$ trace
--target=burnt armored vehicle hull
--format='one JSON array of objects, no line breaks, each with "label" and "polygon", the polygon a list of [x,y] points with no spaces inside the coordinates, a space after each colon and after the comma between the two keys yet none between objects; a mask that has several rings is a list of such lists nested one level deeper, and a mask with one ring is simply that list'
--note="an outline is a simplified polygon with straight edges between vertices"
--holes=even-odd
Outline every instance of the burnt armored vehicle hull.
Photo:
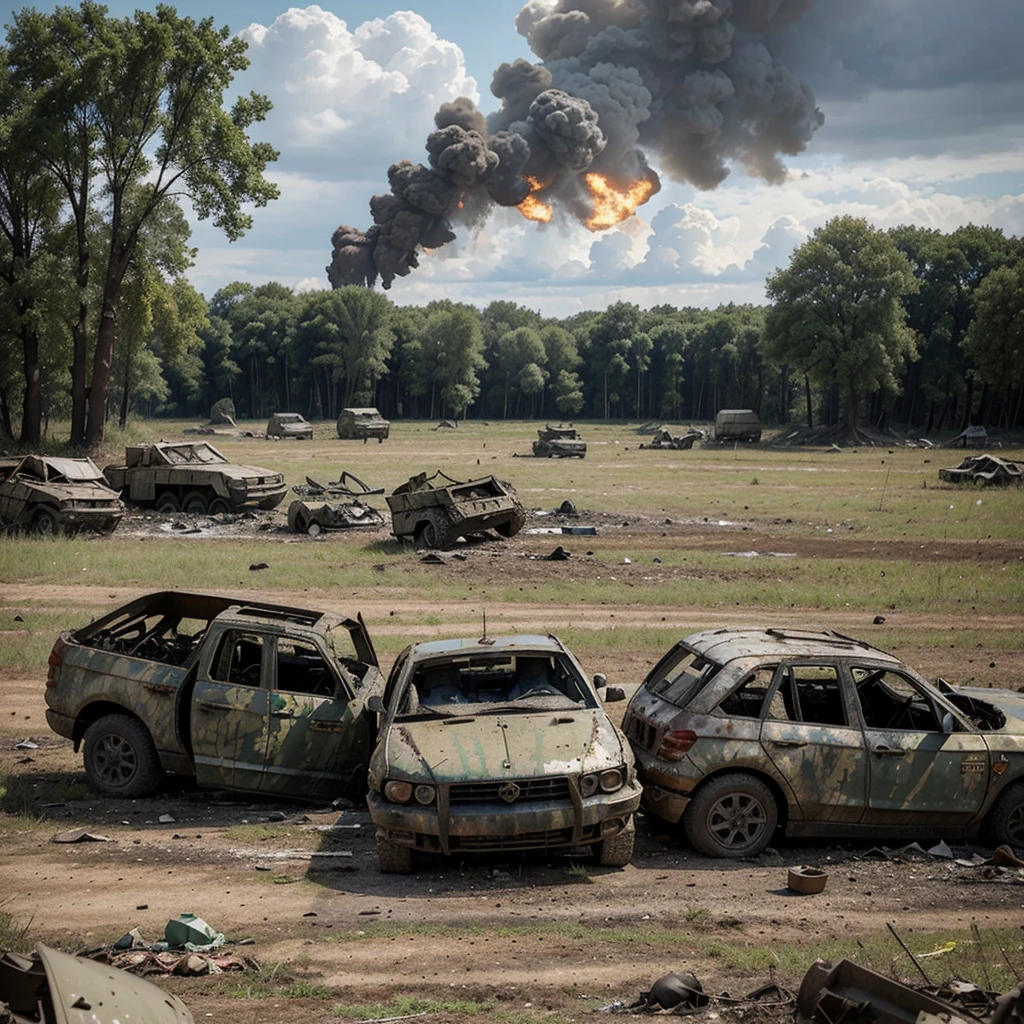
[{"label": "burnt armored vehicle hull", "polygon": [[392,517],[392,531],[397,538],[410,538],[423,547],[442,549],[450,547],[457,539],[493,530],[503,537],[512,537],[526,522],[526,513],[510,484],[491,476],[465,482],[456,481],[439,471],[429,478],[423,473],[411,478],[386,498]]}]

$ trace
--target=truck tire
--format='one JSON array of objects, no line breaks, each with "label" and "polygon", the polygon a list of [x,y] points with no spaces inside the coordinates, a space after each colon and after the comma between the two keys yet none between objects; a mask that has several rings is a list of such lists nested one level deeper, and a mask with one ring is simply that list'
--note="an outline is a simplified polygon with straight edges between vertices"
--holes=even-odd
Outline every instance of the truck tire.
[{"label": "truck tire", "polygon": [[392,874],[410,874],[413,870],[413,848],[398,845],[391,842],[378,832],[376,836],[379,869],[381,873]]},{"label": "truck tire", "polygon": [[140,797],[156,791],[163,775],[156,749],[148,730],[136,719],[126,715],[108,715],[92,723],[86,730],[84,737],[84,763],[88,778],[93,787],[102,793],[129,798]]},{"label": "truck tire", "polygon": [[635,824],[632,818],[626,828],[619,833],[597,843],[595,849],[598,862],[601,866],[614,867],[624,867],[630,863],[633,855],[635,843]]},{"label": "truck tire", "polygon": [[57,511],[43,505],[34,512],[32,519],[32,529],[37,535],[48,537],[57,536],[61,531],[61,520],[60,515]]},{"label": "truck tire", "polygon": [[221,497],[216,497],[209,503],[209,513],[212,515],[230,513],[232,509],[230,502],[226,499]]},{"label": "truck tire", "polygon": [[735,859],[755,856],[761,853],[771,840],[778,822],[778,812],[775,800],[767,785],[759,779],[745,772],[713,778],[699,789],[684,811],[683,822],[686,833],[695,849],[708,856]]},{"label": "truck tire", "polygon": [[1016,848],[1024,847],[1024,783],[1019,782],[1012,785],[998,797],[989,815],[988,828],[991,838],[996,845],[1009,845]]},{"label": "truck tire", "polygon": [[181,507],[180,503],[176,495],[172,492],[168,491],[164,491],[158,498],[155,505],[156,511],[161,513],[172,514],[180,511]]},{"label": "truck tire", "polygon": [[209,505],[206,495],[197,490],[193,490],[186,493],[182,501],[182,508],[183,512],[205,514],[209,511]]},{"label": "truck tire", "polygon": [[435,550],[443,550],[451,546],[457,537],[452,535],[452,528],[446,517],[433,510],[427,512],[425,521],[421,523],[417,529],[415,538],[418,545]]}]

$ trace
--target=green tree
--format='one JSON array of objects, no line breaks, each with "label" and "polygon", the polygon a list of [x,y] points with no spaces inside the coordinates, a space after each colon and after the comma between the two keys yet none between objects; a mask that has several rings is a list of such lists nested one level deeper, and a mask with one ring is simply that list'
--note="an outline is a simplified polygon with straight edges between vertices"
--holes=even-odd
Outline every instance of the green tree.
[{"label": "green tree", "polygon": [[[161,4],[153,12],[137,11],[133,18],[111,19],[101,5],[85,0],[80,9],[61,8],[49,15],[26,9],[17,14],[8,35],[7,56],[18,84],[31,91],[34,115],[32,143],[40,159],[61,181],[79,240],[78,283],[83,303],[90,256],[84,236],[93,210],[101,212],[106,240],[98,324],[86,410],[84,440],[90,447],[102,442],[121,292],[145,225],[166,205],[186,193],[198,218],[210,218],[233,241],[252,224],[244,204],[264,205],[278,195],[276,187],[262,176],[267,164],[278,156],[269,144],[251,142],[246,132],[270,110],[269,100],[254,93],[237,98],[230,111],[223,109],[224,94],[238,73],[247,68],[246,43],[206,18],[198,23]],[[84,393],[85,355],[76,346],[73,426],[82,421],[79,403]]]},{"label": "green tree", "polygon": [[[479,373],[488,366],[483,354],[483,332],[478,315],[472,308],[446,303],[438,303],[426,323],[422,340],[424,354],[434,365],[433,382],[439,391],[442,402],[441,414],[449,411],[456,417],[465,417],[466,410],[480,393]],[[435,416],[432,390],[431,419]]]},{"label": "green tree", "polygon": [[1004,426],[1011,426],[1012,393],[1024,387],[1024,258],[1012,266],[996,268],[981,282],[975,293],[976,314],[961,345],[974,366],[972,373],[983,382],[1002,394]]},{"label": "green tree", "polygon": [[516,400],[514,414],[518,416],[520,412],[519,397],[524,394],[535,395],[543,389],[547,376],[543,368],[546,361],[545,347],[538,332],[530,327],[520,327],[505,333],[499,340],[496,349],[498,368],[502,375],[504,391],[502,417],[507,420],[510,390],[514,392]]},{"label": "green tree", "polygon": [[906,312],[901,300],[918,287],[911,265],[887,234],[869,226],[864,219],[845,216],[831,220],[795,251],[789,267],[775,272],[765,284],[772,306],[765,321],[764,350],[769,359],[796,367],[810,384],[838,387],[847,428],[854,429],[859,400],[878,392],[895,396],[899,387],[899,372],[905,360],[916,356],[913,334],[905,326]]}]

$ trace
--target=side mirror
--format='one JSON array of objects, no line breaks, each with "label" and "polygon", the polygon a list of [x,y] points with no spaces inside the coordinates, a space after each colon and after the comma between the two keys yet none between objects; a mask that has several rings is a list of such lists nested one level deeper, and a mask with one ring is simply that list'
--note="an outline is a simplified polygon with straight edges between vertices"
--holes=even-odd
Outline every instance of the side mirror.
[{"label": "side mirror", "polygon": [[385,713],[386,709],[382,697],[378,694],[373,694],[368,700],[366,706],[369,711],[381,714]]},{"label": "side mirror", "polygon": [[600,690],[607,685],[607,679],[605,674],[599,672],[593,674],[593,684],[596,689]]},{"label": "side mirror", "polygon": [[620,702],[625,700],[625,692],[623,688],[618,686],[607,686],[604,692],[604,702],[609,703]]}]

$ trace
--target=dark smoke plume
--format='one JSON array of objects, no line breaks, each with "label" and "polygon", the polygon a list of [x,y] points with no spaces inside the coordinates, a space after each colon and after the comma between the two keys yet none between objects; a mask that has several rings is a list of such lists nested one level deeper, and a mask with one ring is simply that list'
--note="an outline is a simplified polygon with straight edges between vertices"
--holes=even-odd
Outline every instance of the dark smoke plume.
[{"label": "dark smoke plume", "polygon": [[771,36],[805,15],[815,0],[528,0],[515,24],[541,62],[501,64],[490,87],[501,107],[487,118],[464,96],[441,106],[427,141],[428,166],[402,161],[389,168],[390,194],[374,196],[369,203],[374,224],[365,232],[344,225],[334,232],[332,261],[326,272],[334,288],[347,284],[373,285],[379,275],[384,288],[417,266],[417,253],[453,241],[452,221],[481,221],[493,205],[518,206],[530,194],[586,222],[592,203],[583,179],[586,172],[598,172],[622,190],[638,180],[649,182],[651,195],[660,186],[647,154],[673,178],[709,190],[725,179],[734,163],[772,183],[782,181],[786,172],[781,157],[802,152],[823,120],[810,89],[771,56]]}]

